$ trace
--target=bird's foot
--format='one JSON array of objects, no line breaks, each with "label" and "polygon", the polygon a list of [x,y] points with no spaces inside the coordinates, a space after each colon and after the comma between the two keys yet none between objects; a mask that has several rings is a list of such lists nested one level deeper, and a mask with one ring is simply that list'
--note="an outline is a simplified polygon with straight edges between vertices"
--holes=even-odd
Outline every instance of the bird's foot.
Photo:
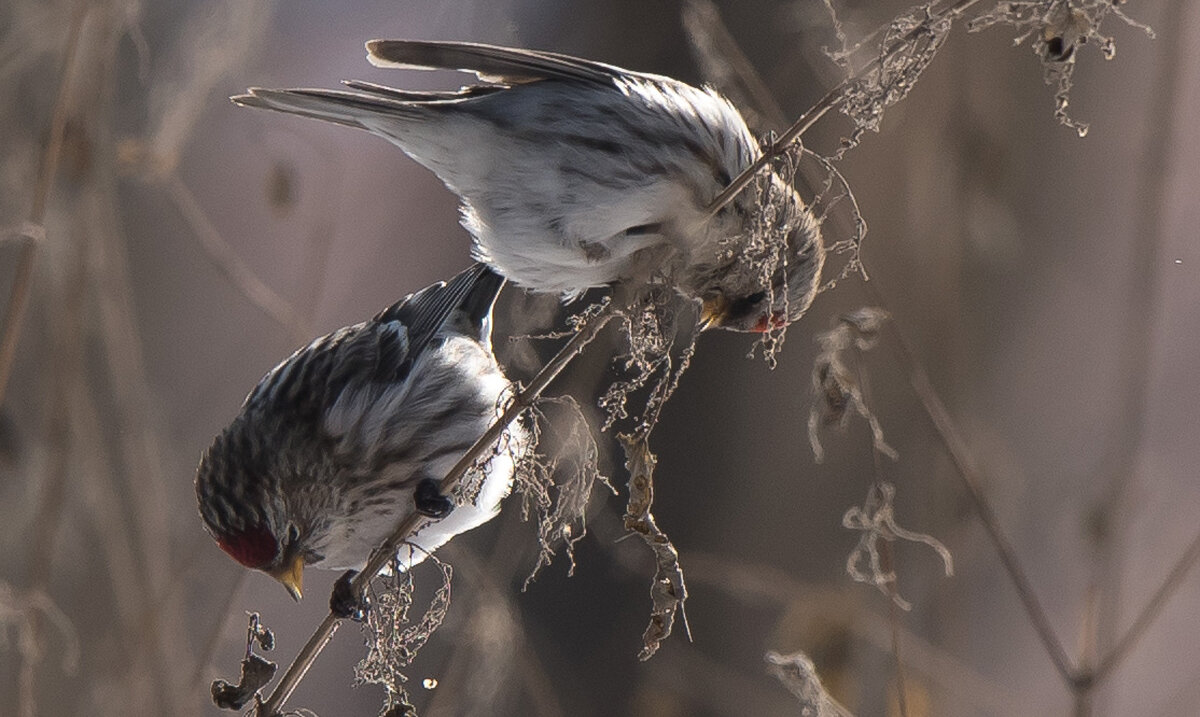
[{"label": "bird's foot", "polygon": [[418,483],[414,492],[414,503],[417,512],[428,517],[438,519],[443,518],[451,512],[455,506],[453,500],[441,493],[439,483],[433,479],[425,478]]},{"label": "bird's foot", "polygon": [[356,592],[351,584],[358,571],[354,570],[347,570],[335,583],[331,594],[329,606],[332,613],[338,617],[350,619],[357,622],[364,622],[370,607],[370,602],[365,592]]}]

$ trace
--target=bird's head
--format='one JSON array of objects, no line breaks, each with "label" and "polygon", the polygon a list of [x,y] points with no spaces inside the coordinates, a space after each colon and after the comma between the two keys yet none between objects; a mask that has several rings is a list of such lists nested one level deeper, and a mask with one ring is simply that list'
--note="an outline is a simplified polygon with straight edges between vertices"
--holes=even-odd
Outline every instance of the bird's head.
[{"label": "bird's head", "polygon": [[740,257],[734,262],[741,267],[723,273],[721,282],[701,294],[700,322],[703,328],[719,328],[732,331],[761,333],[783,327],[798,319],[806,312],[816,295],[825,258],[825,252],[818,225],[806,209],[786,237],[786,251],[774,253],[775,266],[768,286],[762,281],[752,258]]},{"label": "bird's head", "polygon": [[303,573],[306,562],[304,552],[298,549],[297,529],[293,525],[284,539],[277,538],[266,525],[256,525],[219,536],[214,533],[219,547],[236,561],[249,568],[263,571],[281,583],[296,601],[302,599]]},{"label": "bird's head", "polygon": [[302,537],[302,531],[290,517],[286,506],[277,497],[279,492],[268,490],[269,471],[247,459],[235,434],[236,424],[219,436],[204,454],[197,472],[196,488],[200,512],[206,528],[223,551],[245,567],[262,571],[279,581],[296,601],[302,597],[302,580],[307,554]]}]

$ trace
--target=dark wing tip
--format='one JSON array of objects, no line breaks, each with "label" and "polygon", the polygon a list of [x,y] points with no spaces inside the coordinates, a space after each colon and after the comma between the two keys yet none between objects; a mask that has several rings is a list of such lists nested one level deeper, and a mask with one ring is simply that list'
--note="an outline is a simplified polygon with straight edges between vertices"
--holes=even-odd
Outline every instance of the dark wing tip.
[{"label": "dark wing tip", "polygon": [[[482,337],[486,334],[484,330],[493,305],[506,280],[483,263],[478,263],[445,282],[439,282],[413,294],[379,314],[375,320],[380,321],[398,320],[406,325],[410,342],[409,355],[416,357],[457,311],[466,317],[470,330]],[[468,329],[460,324],[458,330]]]},{"label": "dark wing tip", "polygon": [[368,61],[378,67],[409,69],[442,69],[473,73],[483,82],[495,84],[518,84],[547,79],[557,79],[608,84],[616,77],[628,72],[619,68],[557,53],[469,42],[409,40],[381,40],[367,41]]},{"label": "dark wing tip", "polygon": [[259,87],[249,87],[245,93],[233,95],[229,98],[231,102],[239,106],[263,108],[269,107],[260,94],[269,91]]},{"label": "dark wing tip", "polygon": [[365,43],[368,60],[372,65],[387,67],[400,66],[404,67],[411,66],[412,59],[408,57],[414,41],[402,40],[374,39]]},{"label": "dark wing tip", "polygon": [[461,305],[473,327],[478,332],[482,331],[491,313],[499,293],[506,283],[506,279],[487,265],[481,262],[473,266],[470,270],[473,276],[470,287]]}]

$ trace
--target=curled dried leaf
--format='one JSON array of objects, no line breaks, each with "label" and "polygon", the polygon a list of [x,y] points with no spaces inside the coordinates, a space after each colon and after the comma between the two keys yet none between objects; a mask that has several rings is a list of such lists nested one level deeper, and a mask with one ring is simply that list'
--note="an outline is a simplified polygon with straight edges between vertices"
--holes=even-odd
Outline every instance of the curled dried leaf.
[{"label": "curled dried leaf", "polygon": [[823,685],[811,659],[801,651],[785,655],[770,650],[765,656],[769,672],[779,680],[799,701],[801,708],[800,714],[806,717],[853,717],[849,711],[830,696]]},{"label": "curled dried leaf", "polygon": [[942,543],[932,536],[902,528],[895,521],[894,509],[895,487],[888,483],[877,483],[872,486],[862,507],[854,506],[847,510],[843,517],[843,526],[861,533],[858,543],[847,559],[846,570],[855,581],[873,585],[886,595],[890,596],[897,606],[904,610],[910,610],[912,605],[901,597],[895,586],[897,577],[894,571],[886,567],[880,551],[880,541],[892,542],[899,540],[922,543],[932,548],[941,559],[947,576],[953,575],[953,563],[951,553]]},{"label": "curled dried leaf", "polygon": [[649,450],[646,437],[622,435],[620,441],[626,456],[626,466],[630,474],[629,495],[624,522],[626,530],[639,536],[651,549],[655,558],[656,572],[651,586],[652,608],[650,621],[643,635],[643,646],[638,656],[643,661],[650,659],[658,650],[662,641],[671,634],[677,610],[684,616],[685,631],[687,630],[686,615],[683,611],[687,592],[678,552],[668,537],[657,525],[650,511],[653,503],[653,473],[657,460]]},{"label": "curled dried leaf", "polygon": [[277,669],[277,665],[255,654],[251,654],[242,660],[240,679],[238,685],[232,685],[224,680],[218,679],[211,684],[211,697],[214,704],[221,709],[239,710],[257,696],[258,691],[272,679]]},{"label": "curled dried leaf", "polygon": [[264,650],[268,651],[274,648],[274,634],[263,624],[258,612],[247,613],[248,621],[244,659],[241,662],[241,672],[238,684],[233,685],[222,679],[215,680],[211,685],[211,696],[215,705],[224,709],[238,710],[258,695],[256,693],[272,679],[277,669],[277,665],[255,654],[252,649],[256,643]]},{"label": "curled dried leaf", "polygon": [[844,430],[848,425],[852,415],[857,414],[866,420],[872,432],[874,450],[894,460],[899,456],[886,442],[881,424],[868,405],[862,379],[861,355],[875,347],[882,325],[890,317],[884,310],[873,307],[864,307],[840,317],[834,328],[817,336],[821,349],[814,362],[812,378],[813,404],[810,411],[808,426],[809,437],[816,462],[823,461],[824,454],[818,435],[821,427],[833,425]]},{"label": "curled dried leaf", "polygon": [[248,635],[248,647],[252,641],[258,644],[262,650],[267,651],[273,650],[275,645],[275,639],[272,631],[263,624],[257,612],[248,613],[249,618]]}]

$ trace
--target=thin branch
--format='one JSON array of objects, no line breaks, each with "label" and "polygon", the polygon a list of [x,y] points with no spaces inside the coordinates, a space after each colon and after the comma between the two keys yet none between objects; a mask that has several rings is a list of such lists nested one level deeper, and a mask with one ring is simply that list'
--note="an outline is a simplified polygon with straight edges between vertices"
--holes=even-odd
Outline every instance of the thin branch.
[{"label": "thin branch", "polygon": [[17,258],[16,270],[3,322],[0,326],[0,404],[2,404],[8,380],[10,376],[32,283],[33,272],[38,246],[44,238],[44,223],[49,196],[57,170],[67,119],[70,82],[78,50],[81,31],[87,8],[87,0],[77,0],[72,12],[60,74],[60,82],[52,114],[48,139],[39,165],[27,228],[20,232],[27,237]]},{"label": "thin branch", "polygon": [[[49,590],[56,538],[64,516],[74,443],[79,435],[74,425],[73,399],[83,381],[84,352],[82,334],[86,268],[83,247],[77,243],[68,257],[62,298],[49,318],[53,351],[48,363],[52,377],[45,431],[52,458],[36,511],[29,540],[28,587],[30,594],[46,594]],[[49,194],[58,165],[68,113],[70,82],[79,48],[85,5],[81,0],[74,8],[60,74],[61,78],[51,120],[50,136],[39,167],[29,219],[17,234],[23,241],[18,257],[17,268],[0,338],[0,404],[4,396],[32,283],[34,264],[39,244],[45,240],[44,223]],[[41,658],[42,616],[31,611],[28,626],[28,641],[33,647],[20,663],[17,711],[23,717],[36,715],[35,688],[37,667]]]},{"label": "thin branch", "polygon": [[[926,25],[922,23],[898,39],[856,73],[828,92],[815,104],[803,114],[781,135],[765,149],[762,155],[745,170],[732,180],[730,184],[712,200],[707,209],[708,217],[713,217],[753,181],[757,173],[775,159],[785,153],[792,144],[841,101],[863,74],[878,67],[907,47],[926,30]],[[945,10],[936,14],[939,19],[955,19],[980,0],[958,0]]]},{"label": "thin branch", "polygon": [[1192,542],[1172,567],[1166,578],[1134,621],[1114,646],[1100,661],[1091,676],[1093,682],[1100,682],[1123,660],[1156,617],[1190,570],[1200,559],[1200,534]]},{"label": "thin branch", "polygon": [[[1140,215],[1137,225],[1147,227],[1148,242],[1139,242],[1134,252],[1134,286],[1138,288],[1130,301],[1128,337],[1122,344],[1126,349],[1122,373],[1131,383],[1124,398],[1121,414],[1127,420],[1119,433],[1125,439],[1116,443],[1119,452],[1104,464],[1116,466],[1112,475],[1114,502],[1124,493],[1135,470],[1136,457],[1144,439],[1149,388],[1148,366],[1153,348],[1154,318],[1160,280],[1158,269],[1167,230],[1165,225],[1170,141],[1177,126],[1175,103],[1179,88],[1182,27],[1186,26],[1184,15],[1188,2],[1177,0],[1167,5],[1168,15],[1161,24],[1175,31],[1165,33],[1156,85],[1158,89],[1152,102],[1151,116],[1162,117],[1162,126],[1150,136],[1141,155],[1143,160],[1141,185],[1146,189],[1139,196],[1155,197],[1157,201],[1139,203]],[[1125,632],[1100,660],[1090,676],[1093,684],[1102,682],[1131,651],[1193,566],[1200,560],[1200,535],[1196,536],[1173,566],[1162,583]],[[1113,585],[1119,584],[1118,576],[1111,576]]]},{"label": "thin branch", "polygon": [[[1065,683],[1072,684],[1077,680],[1077,672],[1055,632],[1029,578],[1022,568],[1012,545],[1001,529],[999,520],[985,496],[982,488],[983,480],[972,459],[966,444],[924,370],[916,359],[912,347],[894,319],[889,325],[896,339],[897,354],[909,375],[910,384],[932,422],[936,431],[957,469],[957,473],[972,499],[977,512],[1021,601],[1032,624],[1048,655]],[[887,306],[873,282],[864,282],[865,289],[879,306]]]},{"label": "thin branch", "polygon": [[205,251],[220,270],[243,295],[270,317],[288,330],[297,341],[306,341],[312,333],[310,324],[295,309],[289,302],[264,283],[218,231],[190,189],[174,171],[161,176],[166,190]]},{"label": "thin branch", "polygon": [[1147,432],[1148,398],[1151,386],[1151,362],[1156,344],[1154,334],[1160,314],[1161,261],[1168,234],[1172,144],[1179,126],[1177,98],[1181,97],[1181,76],[1188,51],[1182,41],[1186,24],[1185,8],[1193,4],[1185,0],[1166,3],[1161,25],[1169,30],[1162,34],[1152,97],[1146,115],[1157,118],[1155,131],[1147,133],[1143,148],[1137,153],[1142,162],[1135,197],[1145,198],[1136,202],[1134,226],[1141,228],[1131,245],[1129,286],[1134,288],[1127,299],[1124,338],[1117,342],[1117,374],[1123,377],[1118,392],[1118,420],[1107,454],[1099,464],[1110,467],[1104,504],[1106,517],[1111,524],[1109,539],[1099,546],[1099,589],[1105,594],[1097,629],[1110,631],[1096,637],[1099,651],[1106,651],[1118,621],[1122,562],[1118,551],[1116,532],[1129,527],[1121,518]]},{"label": "thin branch", "polygon": [[[566,717],[554,691],[554,684],[540,656],[531,643],[527,627],[517,606],[506,587],[516,579],[525,552],[513,545],[516,533],[503,530],[486,557],[452,542],[439,549],[478,591],[476,611],[490,604],[504,613],[504,619],[511,621],[513,630],[506,642],[516,643],[511,659],[512,664],[503,667],[503,677],[514,683],[505,687],[511,690],[523,689],[531,704],[530,714],[546,717]],[[424,710],[432,714],[478,714],[486,711],[469,702],[454,702],[463,691],[453,690],[439,690]],[[447,669],[439,671],[448,676],[440,682],[453,685],[470,679],[469,668],[461,658],[461,650],[481,650],[460,639],[450,657]],[[465,691],[478,694],[477,688],[471,687]],[[487,657],[481,653],[474,656],[476,660]],[[506,540],[505,531],[513,539]],[[508,526],[514,525],[517,521],[509,521]]]},{"label": "thin branch", "polygon": [[860,605],[858,591],[806,583],[773,566],[748,562],[742,557],[692,551],[688,552],[689,580],[729,596],[740,603],[739,610],[770,609],[795,620],[796,615],[819,615],[823,625],[840,625],[867,643],[884,652],[891,650],[893,633],[898,632],[905,645],[905,660],[908,668],[921,674],[933,684],[971,704],[976,709],[971,714],[1033,714],[1037,711],[1009,691],[973,669],[962,661],[903,626]]},{"label": "thin branch", "polygon": [[[516,418],[534,404],[546,388],[561,372],[599,333],[606,324],[621,313],[612,302],[585,320],[571,339],[511,401],[501,415],[450,470],[440,484],[441,494],[449,494],[476,463],[493,445]],[[258,707],[257,714],[263,717],[274,717],[289,698],[341,623],[342,619],[329,612],[282,677],[269,698]],[[352,589],[359,593],[391,562],[400,546],[413,534],[432,521],[414,512],[403,519],[386,541],[374,552],[364,568],[353,580]]]},{"label": "thin branch", "polygon": [[[897,601],[899,595],[897,583],[894,581],[889,584],[889,597],[888,622],[890,626],[890,645],[894,666],[898,712],[903,717],[910,717],[907,705],[907,693],[904,664],[901,654],[900,623],[901,606]],[[892,543],[884,541],[881,548],[882,567],[888,572],[894,574],[893,551]],[[878,453],[876,452],[876,459],[878,463]]]},{"label": "thin branch", "polygon": [[758,115],[759,120],[773,130],[786,125],[787,118],[771,90],[743,52],[721,17],[719,10],[712,0],[685,0],[681,13],[683,23],[690,45],[707,82],[716,87],[745,113],[749,112]]},{"label": "thin branch", "polygon": [[201,694],[204,687],[204,679],[207,671],[212,662],[228,624],[233,611],[235,600],[240,593],[249,571],[239,571],[236,578],[230,587],[222,608],[219,612],[221,618],[214,623],[206,640],[198,655],[193,675],[189,684],[189,694]]}]

